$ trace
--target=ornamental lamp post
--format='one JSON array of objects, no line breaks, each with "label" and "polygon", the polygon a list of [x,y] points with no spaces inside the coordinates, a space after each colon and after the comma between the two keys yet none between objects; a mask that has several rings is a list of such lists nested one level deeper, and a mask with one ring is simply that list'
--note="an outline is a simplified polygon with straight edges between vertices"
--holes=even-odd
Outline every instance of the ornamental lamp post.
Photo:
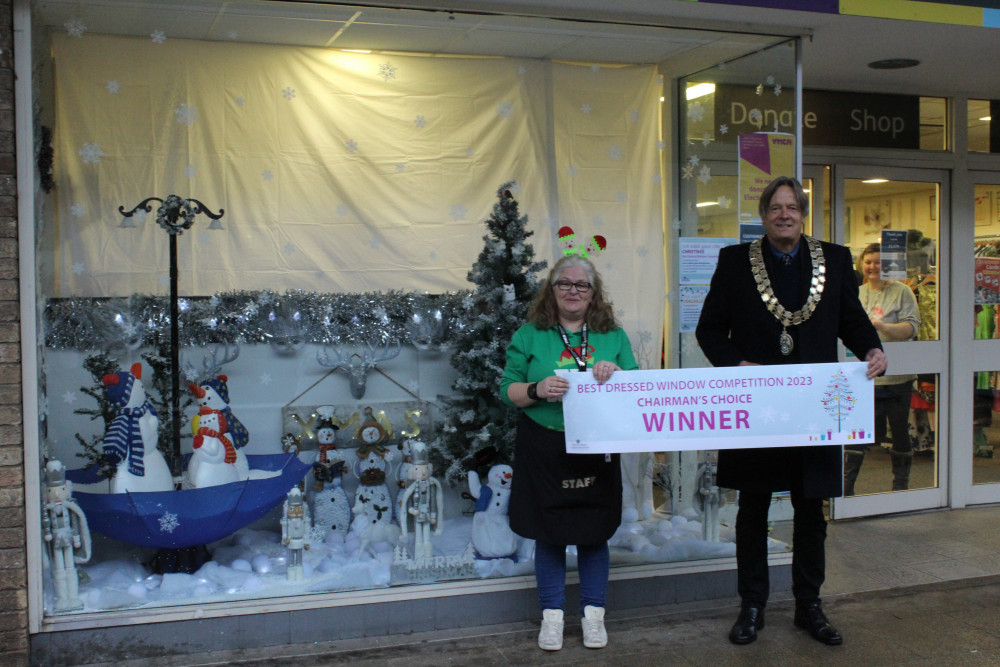
[{"label": "ornamental lamp post", "polygon": [[152,212],[152,202],[160,203],[156,216],[156,223],[169,234],[170,319],[171,329],[171,416],[172,438],[170,457],[171,472],[176,477],[182,473],[180,439],[181,423],[180,404],[179,315],[177,249],[177,237],[193,226],[196,215],[202,214],[211,220],[208,229],[217,230],[224,229],[219,221],[224,214],[224,208],[215,214],[198,200],[191,198],[184,199],[171,193],[166,199],[155,197],[148,197],[126,213],[123,205],[118,208],[123,217],[121,227],[125,228],[136,227],[132,218],[138,211]]}]

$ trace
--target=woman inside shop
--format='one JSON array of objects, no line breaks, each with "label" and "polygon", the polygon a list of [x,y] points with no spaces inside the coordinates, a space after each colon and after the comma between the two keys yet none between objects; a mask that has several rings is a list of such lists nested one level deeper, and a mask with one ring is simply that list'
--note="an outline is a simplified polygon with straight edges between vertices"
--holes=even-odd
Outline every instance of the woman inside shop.
[{"label": "woman inside shop", "polygon": [[608,641],[603,619],[609,570],[609,550],[607,542],[620,524],[622,505],[622,481],[618,454],[567,455],[561,399],[570,384],[554,370],[591,371],[597,383],[606,382],[615,371],[637,369],[629,340],[615,319],[611,304],[604,294],[601,278],[589,260],[573,254],[557,261],[528,311],[528,322],[515,332],[509,344],[500,389],[503,400],[522,409],[516,434],[514,472],[509,511],[511,528],[520,536],[535,540],[535,569],[542,620],[538,643],[543,650],[560,650],[563,642],[567,545],[576,545],[584,646],[601,649]]},{"label": "woman inside shop", "polygon": [[[861,252],[857,266],[863,277],[863,282],[859,289],[860,300],[883,342],[913,340],[919,328],[920,320],[917,301],[910,287],[906,283],[882,278],[880,243],[871,243]],[[909,412],[915,374],[875,377],[875,447],[889,439],[891,443],[890,454],[893,478],[892,491],[908,489],[913,456],[911,439],[909,433]],[[855,495],[855,485],[869,445],[845,446],[844,481],[844,496]]]}]

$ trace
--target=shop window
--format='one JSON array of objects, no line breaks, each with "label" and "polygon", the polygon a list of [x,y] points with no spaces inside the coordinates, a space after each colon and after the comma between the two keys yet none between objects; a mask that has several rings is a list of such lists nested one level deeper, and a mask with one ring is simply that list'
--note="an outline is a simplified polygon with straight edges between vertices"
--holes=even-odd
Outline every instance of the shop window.
[{"label": "shop window", "polygon": [[[36,534],[55,537],[43,567],[45,611],[50,614],[237,600],[532,573],[532,545],[524,540],[497,554],[475,538],[476,502],[489,487],[500,499],[509,481],[500,458],[465,461],[440,447],[443,432],[482,416],[449,413],[448,400],[462,395],[461,372],[450,363],[457,338],[502,303],[504,285],[492,285],[485,301],[469,269],[496,256],[554,260],[572,247],[593,253],[643,368],[660,367],[663,334],[663,168],[662,67],[613,58],[624,38],[665,60],[661,30],[555,22],[495,23],[516,36],[536,28],[565,44],[560,58],[509,52],[511,39],[485,53],[375,52],[286,44],[260,44],[236,31],[239,7],[201,24],[185,6],[151,36],[145,23],[129,32],[93,13],[80,17],[39,15],[53,32],[38,35],[38,51],[52,54],[36,81],[40,147],[35,217],[40,409],[38,466],[45,468],[46,522]],[[622,472],[635,498],[622,532],[612,541],[614,566],[732,556],[724,495],[704,504],[690,489],[712,487],[712,469],[652,455],[630,456]],[[418,545],[413,524],[373,532],[395,515],[424,459],[423,444],[443,497],[433,501],[443,532]],[[324,21],[380,30],[384,12],[423,28],[428,14],[331,8]],[[704,42],[735,56],[774,42],[773,38],[709,39]],[[528,232],[515,240],[488,234],[484,222],[500,216],[510,229]],[[448,14],[443,31],[481,25],[484,18]],[[704,158],[722,174],[735,172],[728,150]],[[66,503],[66,476],[83,514],[52,514]],[[785,82],[795,51],[784,46],[777,60]],[[232,18],[225,41],[191,34],[223,27]],[[570,43],[602,43],[609,39],[583,59]],[[262,11],[291,12],[286,3],[258,3]],[[480,468],[478,481],[466,477],[467,467]],[[143,392],[160,419],[142,405]]]}]

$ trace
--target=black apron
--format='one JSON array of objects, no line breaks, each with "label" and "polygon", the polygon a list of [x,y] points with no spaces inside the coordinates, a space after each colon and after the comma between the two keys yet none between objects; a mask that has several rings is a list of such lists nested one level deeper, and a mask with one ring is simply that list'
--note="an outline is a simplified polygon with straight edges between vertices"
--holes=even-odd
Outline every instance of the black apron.
[{"label": "black apron", "polygon": [[566,454],[564,432],[545,428],[522,413],[517,426],[514,468],[509,509],[510,525],[513,531],[523,537],[555,544],[596,545],[605,543],[614,533],[620,524],[622,507],[622,483],[619,454]]}]

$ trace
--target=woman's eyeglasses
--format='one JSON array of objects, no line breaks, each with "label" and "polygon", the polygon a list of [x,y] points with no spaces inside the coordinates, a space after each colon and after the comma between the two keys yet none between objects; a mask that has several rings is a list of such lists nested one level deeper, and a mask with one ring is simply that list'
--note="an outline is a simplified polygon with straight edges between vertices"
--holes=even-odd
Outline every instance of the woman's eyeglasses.
[{"label": "woman's eyeglasses", "polygon": [[586,293],[590,291],[592,287],[591,283],[587,282],[571,282],[567,280],[559,280],[554,283],[554,285],[564,292],[568,292],[572,288],[576,288],[577,292],[582,293]]}]

